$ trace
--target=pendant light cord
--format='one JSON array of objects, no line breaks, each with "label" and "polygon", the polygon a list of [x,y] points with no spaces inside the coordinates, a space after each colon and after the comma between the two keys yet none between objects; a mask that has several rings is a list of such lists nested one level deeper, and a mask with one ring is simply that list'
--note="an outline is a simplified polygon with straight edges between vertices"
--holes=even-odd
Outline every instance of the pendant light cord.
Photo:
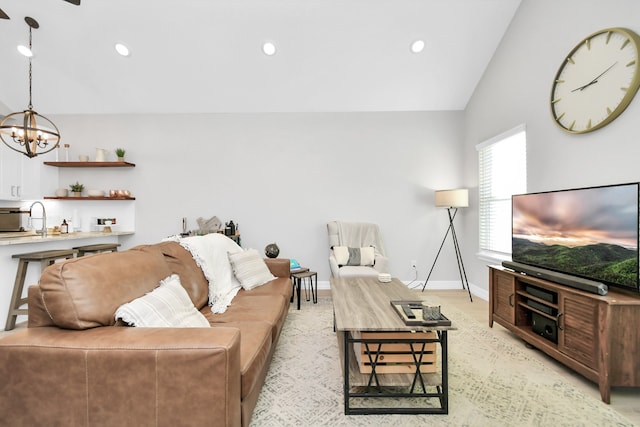
[{"label": "pendant light cord", "polygon": [[29,50],[30,50],[32,54],[29,58],[29,100],[28,109],[31,110],[33,109],[32,100],[32,59],[33,55],[32,46],[32,28],[33,27],[29,26]]}]

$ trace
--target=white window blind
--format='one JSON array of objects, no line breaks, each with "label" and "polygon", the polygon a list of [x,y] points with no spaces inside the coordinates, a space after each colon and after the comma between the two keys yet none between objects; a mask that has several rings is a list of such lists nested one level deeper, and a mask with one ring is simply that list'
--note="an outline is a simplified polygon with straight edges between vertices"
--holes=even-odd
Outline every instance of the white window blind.
[{"label": "white window blind", "polygon": [[481,253],[502,257],[511,254],[511,195],[526,193],[526,133],[525,126],[521,125],[476,146],[479,153],[479,241]]}]

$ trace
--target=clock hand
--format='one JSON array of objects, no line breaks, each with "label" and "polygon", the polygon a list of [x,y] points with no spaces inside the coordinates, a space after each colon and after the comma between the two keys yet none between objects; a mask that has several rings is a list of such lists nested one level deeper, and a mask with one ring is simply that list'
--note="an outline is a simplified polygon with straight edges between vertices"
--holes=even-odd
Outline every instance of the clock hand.
[{"label": "clock hand", "polygon": [[581,91],[594,84],[598,82],[598,79],[601,77],[617,64],[617,61],[614,63],[588,83],[571,91],[571,92],[580,91]]}]

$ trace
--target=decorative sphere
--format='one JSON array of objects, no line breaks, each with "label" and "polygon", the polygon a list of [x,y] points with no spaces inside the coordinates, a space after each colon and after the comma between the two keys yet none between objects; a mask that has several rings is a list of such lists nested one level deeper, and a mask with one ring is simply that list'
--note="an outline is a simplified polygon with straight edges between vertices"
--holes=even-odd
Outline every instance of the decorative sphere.
[{"label": "decorative sphere", "polygon": [[272,244],[268,244],[265,248],[265,255],[270,258],[276,258],[279,254],[279,248],[276,243],[270,243]]}]

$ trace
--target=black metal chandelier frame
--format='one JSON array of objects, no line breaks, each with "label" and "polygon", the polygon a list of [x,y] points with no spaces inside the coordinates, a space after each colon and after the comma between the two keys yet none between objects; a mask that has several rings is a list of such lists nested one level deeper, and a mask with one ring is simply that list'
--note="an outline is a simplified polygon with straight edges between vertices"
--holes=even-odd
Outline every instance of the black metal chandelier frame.
[{"label": "black metal chandelier frame", "polygon": [[[33,110],[32,97],[32,58],[30,55],[29,60],[29,103],[27,109],[21,112],[14,112],[4,117],[0,123],[0,139],[10,148],[30,158],[47,153],[58,147],[60,139],[60,133],[57,127],[52,121]],[[29,27],[29,48],[30,52],[32,48],[32,30],[39,28],[38,22],[34,19],[30,17],[25,17],[25,21]]]}]

